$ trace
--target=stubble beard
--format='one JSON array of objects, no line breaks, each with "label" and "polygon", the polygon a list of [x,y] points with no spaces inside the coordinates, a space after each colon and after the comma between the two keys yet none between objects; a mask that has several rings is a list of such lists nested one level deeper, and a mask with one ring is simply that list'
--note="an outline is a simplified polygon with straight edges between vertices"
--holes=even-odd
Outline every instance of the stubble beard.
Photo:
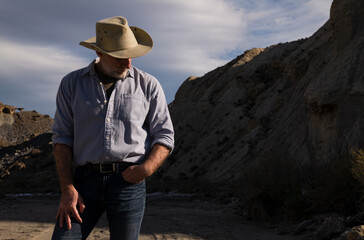
[{"label": "stubble beard", "polygon": [[122,79],[126,78],[129,72],[129,71],[130,70],[126,69],[123,71],[124,72],[119,75],[121,79],[122,77]]}]

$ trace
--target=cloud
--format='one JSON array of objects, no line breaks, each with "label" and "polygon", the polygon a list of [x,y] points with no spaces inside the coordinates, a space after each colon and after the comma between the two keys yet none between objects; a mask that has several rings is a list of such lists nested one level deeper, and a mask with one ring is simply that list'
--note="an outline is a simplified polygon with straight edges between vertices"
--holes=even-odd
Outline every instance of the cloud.
[{"label": "cloud", "polygon": [[[183,72],[187,75],[200,75],[227,62],[226,53],[241,47],[241,43],[244,42],[244,34],[246,26],[243,11],[227,1],[221,0],[202,0],[194,1],[176,0],[172,1],[166,0],[141,0],[128,2],[116,0],[104,1],[101,8],[99,1],[90,0],[88,6],[69,0],[54,2],[35,0],[29,5],[25,0],[26,10],[18,7],[19,3],[15,1],[4,0],[0,6],[5,10],[1,17],[7,21],[0,21],[0,27],[9,31],[18,38],[30,39],[35,44],[40,41],[45,44],[47,40],[54,45],[61,45],[74,43],[88,38],[94,35],[94,25],[97,20],[116,15],[123,15],[128,18],[129,24],[141,27],[151,34],[155,43],[155,48],[150,55],[154,58],[150,61],[138,60],[151,68],[163,71]],[[24,19],[14,18],[9,13],[15,11],[30,22],[25,24]],[[9,24],[21,29],[21,31],[14,31]],[[53,28],[45,27],[46,26],[57,26]],[[82,16],[78,12],[83,12]]]},{"label": "cloud", "polygon": [[38,104],[39,101],[48,101],[53,104],[60,79],[69,72],[88,64],[95,55],[91,50],[79,46],[78,42],[95,35],[95,22],[106,17],[121,15],[127,17],[130,25],[144,28],[152,37],[155,44],[152,52],[133,61],[140,68],[155,75],[161,82],[166,91],[167,100],[170,102],[181,83],[190,75],[200,76],[229,61],[252,47],[264,47],[281,42],[290,41],[309,36],[315,32],[328,18],[331,0],[259,0],[199,0],[195,1],[175,0],[144,0],[128,1],[112,0],[104,1],[90,0],[86,3],[72,0],[55,1],[39,0],[1,0],[0,5],[0,49],[2,53],[0,60],[0,101],[14,99],[15,93],[21,92],[19,102]]},{"label": "cloud", "polygon": [[250,10],[245,12],[247,12],[248,38],[248,42],[247,46],[253,47],[265,47],[276,43],[296,40],[302,38],[309,37],[329,19],[329,10],[332,0],[308,0],[304,1],[282,0],[278,2],[266,0],[257,2],[247,2],[242,8]]},{"label": "cloud", "polygon": [[145,18],[153,23],[148,27],[155,42],[155,48],[151,54],[153,58],[146,64],[162,71],[179,72],[199,76],[229,61],[246,50],[255,47],[264,47],[281,42],[291,41],[311,36],[329,17],[329,8],[332,0],[310,0],[298,1],[288,0],[274,1],[270,0],[254,1],[237,1],[209,0],[189,1],[175,0],[177,1],[155,0],[153,4],[148,1],[144,1],[150,11],[147,12]]},{"label": "cloud", "polygon": [[153,23],[148,26],[155,43],[155,48],[147,58],[146,65],[164,72],[184,73],[186,77],[190,75],[200,76],[209,71],[224,64],[251,47],[264,47],[281,42],[291,41],[310,36],[328,19],[330,0],[316,0],[302,1],[284,0],[279,2],[270,0],[256,1],[231,1],[213,0],[185,1],[179,0],[175,1],[157,0],[146,6],[149,10],[145,18]]},{"label": "cloud", "polygon": [[10,94],[15,95],[24,102],[30,101],[54,102],[57,89],[61,79],[67,73],[85,65],[89,62],[83,58],[77,57],[70,52],[56,47],[32,45],[26,45],[22,43],[11,42],[4,39],[0,39],[0,51],[5,57],[0,58],[0,71],[1,89],[0,91],[2,98]]},{"label": "cloud", "polygon": [[163,70],[183,72],[188,72],[192,74],[200,75],[226,62],[226,59],[220,59],[222,55],[240,46],[244,39],[244,34],[246,26],[243,20],[244,19],[243,12],[225,1],[221,0],[208,0],[190,1],[178,0],[174,1],[160,0],[153,1],[154,6],[148,14],[150,19],[153,19],[153,24],[149,30],[155,42],[155,48],[152,53],[159,53],[154,55],[155,61],[150,63]]},{"label": "cloud", "polygon": [[306,10],[309,10],[311,14],[320,17],[328,17],[330,12],[330,8],[333,1],[334,0],[310,0],[305,3]]}]

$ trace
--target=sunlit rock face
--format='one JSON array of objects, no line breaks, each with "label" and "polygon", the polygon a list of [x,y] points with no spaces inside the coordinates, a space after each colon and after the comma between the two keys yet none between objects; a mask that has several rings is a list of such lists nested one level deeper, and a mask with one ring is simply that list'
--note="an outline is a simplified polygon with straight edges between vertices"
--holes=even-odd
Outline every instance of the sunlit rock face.
[{"label": "sunlit rock face", "polygon": [[245,168],[263,154],[268,155],[282,156],[303,165],[310,163],[325,164],[345,154],[353,148],[363,148],[364,144],[364,64],[364,2],[360,0],[341,1],[335,0],[332,6],[330,19],[316,32],[311,37],[291,42],[274,45],[264,49],[256,48],[247,51],[224,66],[218,68],[200,77],[190,77],[181,85],[170,107],[176,134],[176,148],[162,169],[154,178],[161,180],[160,185],[176,180],[193,180],[194,184],[230,183],[239,181]]}]

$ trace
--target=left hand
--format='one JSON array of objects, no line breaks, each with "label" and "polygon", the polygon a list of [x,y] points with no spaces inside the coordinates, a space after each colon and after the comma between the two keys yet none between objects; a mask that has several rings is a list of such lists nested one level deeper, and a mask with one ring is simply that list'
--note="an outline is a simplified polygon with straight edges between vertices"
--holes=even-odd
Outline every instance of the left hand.
[{"label": "left hand", "polygon": [[125,180],[130,183],[135,184],[141,183],[144,179],[152,175],[162,164],[169,154],[171,150],[164,146],[157,143],[153,147],[151,152],[146,160],[140,165],[134,165],[129,167],[121,173],[124,179]]},{"label": "left hand", "polygon": [[151,175],[146,167],[142,164],[143,165],[132,165],[122,172],[123,179],[130,183],[135,184],[141,183],[144,179]]}]

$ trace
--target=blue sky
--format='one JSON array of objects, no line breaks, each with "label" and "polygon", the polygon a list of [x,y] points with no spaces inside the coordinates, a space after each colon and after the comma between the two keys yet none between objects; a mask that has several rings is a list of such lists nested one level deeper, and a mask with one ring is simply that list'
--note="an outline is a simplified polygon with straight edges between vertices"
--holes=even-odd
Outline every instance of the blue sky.
[{"label": "blue sky", "polygon": [[157,77],[164,89],[168,103],[173,101],[175,93],[184,80],[190,76],[200,76],[228,62],[252,47],[266,47],[277,43],[291,41],[310,36],[328,20],[332,0],[190,0],[106,0],[102,1],[92,0],[85,1],[77,0],[0,0],[0,102],[53,116],[55,111],[55,96],[62,77],[69,72],[88,65],[96,56],[93,51],[80,46],[79,42],[95,36],[95,25],[96,21],[113,16],[125,16],[131,26],[137,26],[147,31],[153,37],[154,47],[149,54],[133,60],[133,64]]}]

